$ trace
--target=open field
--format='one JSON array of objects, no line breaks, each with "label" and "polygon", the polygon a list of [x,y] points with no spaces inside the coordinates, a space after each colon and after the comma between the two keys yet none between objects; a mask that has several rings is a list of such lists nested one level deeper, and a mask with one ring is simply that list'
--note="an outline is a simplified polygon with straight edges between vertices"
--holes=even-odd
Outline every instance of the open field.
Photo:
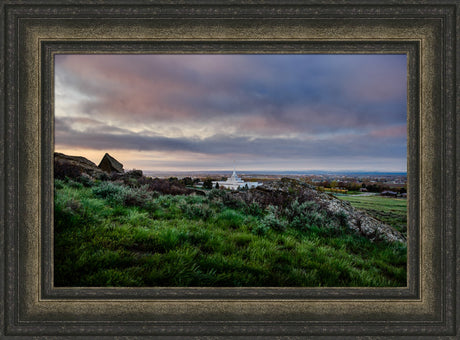
[{"label": "open field", "polygon": [[[106,182],[81,183],[70,180],[55,180],[55,286],[185,286],[246,287],[269,286],[353,286],[361,287],[406,286],[406,246],[401,243],[375,242],[351,232],[340,214],[328,215],[312,203],[293,204],[283,208],[271,206],[263,207],[255,203],[249,205],[232,197],[224,190],[213,189],[202,195],[164,195],[135,185],[131,186]],[[378,202],[383,203],[380,215],[401,216],[403,205],[375,197],[373,201],[351,202],[378,212]]]},{"label": "open field", "polygon": [[407,231],[407,199],[385,197],[376,195],[374,196],[344,195],[338,197],[341,199],[350,202],[353,207],[366,211],[370,215],[392,226],[399,231],[406,235]]}]

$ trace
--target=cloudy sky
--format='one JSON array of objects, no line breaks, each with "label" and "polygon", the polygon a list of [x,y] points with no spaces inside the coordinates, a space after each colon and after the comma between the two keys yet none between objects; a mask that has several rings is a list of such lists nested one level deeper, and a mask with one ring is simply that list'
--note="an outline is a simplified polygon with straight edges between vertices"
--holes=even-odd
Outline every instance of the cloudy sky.
[{"label": "cloudy sky", "polygon": [[55,55],[55,152],[84,156],[98,164],[106,151],[124,164],[125,170],[133,168],[152,171],[221,170],[232,169],[234,160],[239,170],[327,170],[406,171],[406,102],[406,55]]}]

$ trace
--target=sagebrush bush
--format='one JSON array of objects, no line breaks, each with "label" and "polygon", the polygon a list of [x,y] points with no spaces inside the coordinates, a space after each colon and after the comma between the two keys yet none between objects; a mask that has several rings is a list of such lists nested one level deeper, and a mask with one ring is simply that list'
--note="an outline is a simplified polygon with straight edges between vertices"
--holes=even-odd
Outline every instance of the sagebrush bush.
[{"label": "sagebrush bush", "polygon": [[90,187],[93,186],[94,182],[94,179],[90,178],[92,177],[85,173],[82,173],[77,179],[77,181],[81,183],[82,185],[86,187]]},{"label": "sagebrush bush", "polygon": [[140,187],[140,185],[138,181],[138,179],[131,177],[125,177],[123,181],[124,181],[124,184],[130,187],[136,188]]},{"label": "sagebrush bush", "polygon": [[337,220],[340,226],[344,227],[348,227],[348,216],[345,212],[345,211],[342,210],[336,213],[335,212],[335,217]]},{"label": "sagebrush bush", "polygon": [[246,203],[240,198],[233,195],[232,194],[232,193],[222,189],[211,189],[211,190],[207,192],[207,195],[208,199],[218,204],[220,203],[224,205],[225,207],[233,209],[243,209],[247,207]]},{"label": "sagebrush bush", "polygon": [[68,180],[68,185],[72,188],[79,189],[83,188],[83,184],[77,181],[76,181],[69,179]]},{"label": "sagebrush bush", "polygon": [[222,197],[222,200],[223,204],[229,208],[236,209],[244,209],[246,206],[245,202],[239,198],[234,197],[234,196],[229,193],[226,193],[226,195]]},{"label": "sagebrush bush", "polygon": [[251,229],[251,232],[256,235],[263,236],[267,234],[270,229],[270,228],[267,224],[260,222],[255,224],[254,224]]},{"label": "sagebrush bush", "polygon": [[153,191],[158,192],[162,194],[169,195],[182,195],[191,194],[193,191],[187,188],[186,188],[184,184],[178,181],[170,181],[165,179],[153,178],[143,176],[139,178],[138,177],[137,181],[140,186],[147,185],[149,191]]},{"label": "sagebrush bush", "polygon": [[221,199],[225,196],[227,195],[226,191],[221,189],[212,189],[208,191],[207,190],[206,194],[209,199],[215,201],[219,199],[219,198]]},{"label": "sagebrush bush", "polygon": [[144,186],[139,188],[135,188],[125,187],[125,189],[117,194],[117,198],[119,202],[126,206],[130,206],[147,207],[153,199],[152,193],[147,191],[147,187]]},{"label": "sagebrush bush", "polygon": [[110,180],[110,176],[105,172],[99,172],[101,173],[96,173],[95,175],[95,179],[101,181],[106,181]]},{"label": "sagebrush bush", "polygon": [[101,182],[99,185],[92,188],[93,192],[95,196],[107,199],[112,202],[126,206],[135,206],[149,208],[153,206],[153,201],[155,194],[147,190],[147,186],[143,186],[138,188],[129,187],[121,184],[117,184],[110,182]]},{"label": "sagebrush bush", "polygon": [[180,205],[180,208],[187,218],[192,219],[199,219],[206,220],[211,216],[212,212],[208,204],[189,204],[185,203],[185,204]]},{"label": "sagebrush bush", "polygon": [[276,216],[273,212],[269,212],[268,214],[263,217],[262,224],[267,228],[276,231],[280,232],[285,230],[287,228],[286,227],[285,223]]},{"label": "sagebrush bush", "polygon": [[298,200],[294,200],[288,208],[286,208],[284,213],[288,221],[290,222],[295,219],[295,218],[300,216],[304,216],[312,212],[317,211],[318,207],[318,205],[313,201],[307,201],[300,204]]},{"label": "sagebrush bush", "polygon": [[295,199],[288,208],[284,209],[284,214],[290,227],[297,230],[304,231],[310,230],[313,227],[325,227],[326,223],[328,219],[320,209],[317,203],[313,201],[308,201],[300,203]]},{"label": "sagebrush bush", "polygon": [[121,186],[113,183],[111,182],[103,182],[98,185],[92,188],[92,192],[94,193],[96,197],[105,198],[110,198],[115,194],[121,190],[122,190]]},{"label": "sagebrush bush", "polygon": [[246,210],[248,214],[258,217],[259,217],[263,216],[264,212],[263,210],[257,202],[252,202],[252,203],[248,205]]}]

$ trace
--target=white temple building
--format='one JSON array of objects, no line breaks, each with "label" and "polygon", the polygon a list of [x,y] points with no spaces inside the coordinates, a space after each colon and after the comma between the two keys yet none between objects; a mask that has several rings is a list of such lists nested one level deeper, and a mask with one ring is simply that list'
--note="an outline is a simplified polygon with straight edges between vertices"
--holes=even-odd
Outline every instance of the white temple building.
[{"label": "white temple building", "polygon": [[229,189],[236,190],[240,188],[244,188],[247,186],[248,189],[258,187],[256,186],[262,185],[262,183],[254,182],[244,182],[236,173],[235,169],[234,168],[232,175],[225,181],[213,181],[213,187],[215,187],[217,183],[218,184],[220,188],[221,187]]}]

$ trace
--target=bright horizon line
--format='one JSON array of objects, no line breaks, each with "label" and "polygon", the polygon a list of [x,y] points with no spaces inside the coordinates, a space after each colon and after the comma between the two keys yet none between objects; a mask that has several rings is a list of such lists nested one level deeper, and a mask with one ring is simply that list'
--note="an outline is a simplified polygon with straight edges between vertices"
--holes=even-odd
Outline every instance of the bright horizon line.
[{"label": "bright horizon line", "polygon": [[[251,168],[246,164],[242,164],[240,168],[237,162],[236,167],[230,165],[219,167],[197,168],[192,166],[190,167],[185,166],[179,167],[173,165],[169,167],[167,165],[156,168],[148,168],[147,164],[142,165],[138,164],[136,166],[136,160],[132,160],[125,159],[115,156],[115,158],[122,163],[126,171],[137,169],[145,172],[158,173],[176,173],[199,172],[232,172],[234,168],[238,172],[243,172],[247,171],[254,172],[268,172],[272,173],[281,172],[304,172],[338,173],[365,173],[369,172],[376,173],[407,173],[407,169],[387,169],[363,168],[327,168],[323,167],[311,168],[287,168],[283,169],[277,168]],[[63,153],[70,156],[77,156],[84,157],[98,165],[101,159],[100,155],[96,158],[95,154],[91,155],[85,154],[85,152],[68,152],[71,150],[53,150],[58,153]]]},{"label": "bright horizon line", "polygon": [[[240,169],[236,168],[235,171],[238,172],[243,172],[247,171],[252,172],[269,172],[273,173],[280,172],[280,173],[287,172],[305,172],[340,173],[370,173],[368,172],[377,173],[403,173],[407,174],[407,170],[370,170],[362,169],[358,170],[346,169],[333,170],[315,169],[304,169],[286,170],[274,169],[276,170],[264,169],[266,170],[260,169],[251,170],[249,169]],[[181,172],[185,173],[190,172],[220,172],[218,171],[227,172],[233,172],[233,169],[221,169],[213,170],[209,169],[189,170],[154,170],[148,169],[146,170],[142,169],[138,169],[147,172],[159,172],[163,173],[172,172]]]}]

